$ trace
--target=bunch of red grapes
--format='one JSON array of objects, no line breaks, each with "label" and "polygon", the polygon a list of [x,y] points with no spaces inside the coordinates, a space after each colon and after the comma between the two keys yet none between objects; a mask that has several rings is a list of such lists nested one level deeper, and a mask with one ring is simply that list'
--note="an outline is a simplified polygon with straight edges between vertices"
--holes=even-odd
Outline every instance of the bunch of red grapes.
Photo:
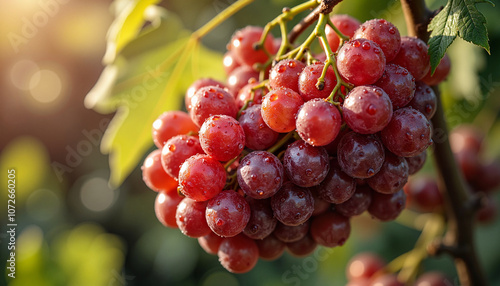
[{"label": "bunch of red grapes", "polygon": [[229,272],[242,273],[252,269],[260,258],[270,260],[278,258],[286,249],[295,256],[309,255],[318,245],[332,247],[343,245],[351,234],[350,218],[368,212],[372,217],[382,221],[394,220],[406,206],[406,196],[403,188],[409,177],[422,167],[426,159],[426,150],[431,144],[431,126],[429,121],[436,109],[436,97],[429,85],[435,85],[446,78],[451,64],[446,56],[431,77],[426,43],[414,37],[403,37],[392,23],[382,19],[370,20],[362,24],[348,15],[333,15],[331,19],[336,28],[351,40],[343,42],[329,25],[326,29],[327,42],[336,55],[335,71],[331,65],[325,69],[325,53],[301,59],[271,60],[282,42],[269,34],[264,38],[262,28],[250,26],[236,31],[229,43],[223,63],[228,75],[226,83],[208,78],[196,80],[186,92],[185,101],[186,111],[167,111],[153,123],[153,139],[158,148],[149,155],[143,165],[143,179],[150,188],[159,192],[155,204],[156,215],[164,225],[180,229],[186,236],[198,238],[200,244],[208,253],[217,254],[221,263]]}]

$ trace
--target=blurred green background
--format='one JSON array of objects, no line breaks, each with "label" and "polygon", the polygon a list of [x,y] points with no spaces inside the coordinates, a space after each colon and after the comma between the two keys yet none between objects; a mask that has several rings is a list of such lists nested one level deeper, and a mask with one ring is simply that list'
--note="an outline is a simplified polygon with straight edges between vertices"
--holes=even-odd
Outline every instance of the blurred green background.
[{"label": "blurred green background", "polygon": [[[93,87],[103,68],[101,61],[104,54],[106,32],[113,18],[109,7],[112,1],[96,0],[21,0],[0,2],[0,150],[1,203],[0,264],[3,270],[0,285],[222,285],[345,285],[345,264],[352,255],[361,251],[376,251],[388,261],[411,249],[420,232],[395,223],[380,223],[365,215],[353,220],[351,237],[343,247],[330,250],[320,249],[307,258],[295,258],[286,253],[274,262],[260,261],[252,272],[240,275],[229,274],[219,264],[216,257],[206,254],[194,239],[185,237],[177,230],[164,228],[156,219],[153,208],[155,196],[142,182],[140,169],[136,168],[122,186],[115,190],[108,187],[109,170],[108,158],[100,153],[99,142],[111,117],[101,115],[83,107],[84,96]],[[500,51],[500,10],[482,4],[479,9],[487,16],[491,50],[491,55],[458,39],[449,50],[452,61],[452,72],[446,83],[442,85],[443,98],[451,127],[465,122],[475,124],[488,136],[484,159],[500,159]],[[279,14],[283,6],[293,6],[301,1],[257,0],[202,39],[205,46],[222,53],[234,30],[248,25],[263,25]],[[169,10],[179,15],[187,29],[195,30],[233,2],[233,0],[167,0],[161,4]],[[352,15],[363,21],[374,17],[387,19],[397,24],[404,35],[405,29],[398,1],[349,0],[344,3],[335,11]],[[500,224],[498,220],[494,223],[479,226],[477,232],[480,257],[492,285],[500,285],[500,243]],[[16,279],[7,278],[8,237],[7,230],[7,169],[16,169]],[[456,277],[451,259],[440,257],[425,260],[424,270],[435,269],[443,271],[452,278]],[[428,161],[423,173],[434,173],[432,159]],[[432,9],[444,5],[445,1],[427,1]]]}]

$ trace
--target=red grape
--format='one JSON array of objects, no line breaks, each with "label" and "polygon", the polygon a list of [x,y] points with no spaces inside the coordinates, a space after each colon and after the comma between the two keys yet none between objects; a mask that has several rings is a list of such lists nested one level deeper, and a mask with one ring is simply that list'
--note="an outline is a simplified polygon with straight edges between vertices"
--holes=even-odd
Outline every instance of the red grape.
[{"label": "red grape", "polygon": [[387,64],[385,68],[384,72],[379,80],[374,84],[382,89],[386,92],[390,99],[392,103],[394,109],[398,109],[402,107],[407,105],[414,97],[416,86],[415,80],[413,76],[408,71],[408,70],[398,65],[392,64]]},{"label": "red grape", "polygon": [[381,270],[385,267],[385,262],[380,256],[375,253],[369,252],[361,252],[352,257],[349,261],[346,268],[346,275],[348,280],[353,281],[367,279],[371,279],[375,273]]},{"label": "red grape", "polygon": [[382,76],[386,64],[386,60],[383,52],[376,42],[364,39],[355,39],[347,42],[340,48],[337,58],[337,67],[341,76],[354,85],[369,85],[374,83]]},{"label": "red grape", "polygon": [[162,165],[161,160],[161,150],[156,149],[147,156],[141,168],[142,172],[142,176],[143,180],[148,187],[154,191],[159,192],[159,191],[170,192],[175,191],[177,187],[177,181],[172,177],[166,173]]},{"label": "red grape", "polygon": [[367,211],[374,217],[382,221],[390,221],[395,219],[401,212],[405,208],[406,202],[406,196],[402,188],[401,190],[395,193],[391,194],[384,194],[377,192],[372,192],[372,201]]},{"label": "red grape", "polygon": [[221,265],[230,272],[235,273],[244,273],[250,271],[257,263],[259,255],[259,250],[255,242],[251,239],[242,234],[232,237],[224,238],[219,246],[218,255]]},{"label": "red grape", "polygon": [[288,146],[284,154],[283,166],[288,178],[295,184],[302,187],[309,187],[317,185],[321,183],[327,175],[329,170],[329,161],[327,151],[322,147],[315,147],[308,144],[302,140],[298,140]]},{"label": "red grape", "polygon": [[190,157],[182,164],[179,174],[179,190],[186,196],[197,201],[205,201],[212,198],[222,191],[226,183],[226,171],[220,162],[208,155],[202,154],[198,154]]},{"label": "red grape", "polygon": [[262,104],[261,111],[262,118],[265,122],[272,130],[282,133],[286,133],[295,130],[296,121],[296,115],[304,102],[301,96],[296,92],[290,89],[284,88],[272,90],[264,97]]},{"label": "red grape", "polygon": [[[237,61],[241,63],[246,65],[251,66],[257,63],[265,63],[268,59],[268,55],[262,49],[258,50],[254,50],[254,45],[260,42],[263,32],[263,28],[254,26],[248,26],[235,32],[231,39],[229,44],[228,49],[232,51]],[[270,34],[268,34],[264,42],[264,48],[268,51],[274,51],[274,37]]]},{"label": "red grape", "polygon": [[374,135],[364,135],[351,131],[342,137],[339,143],[337,152],[339,164],[342,170],[350,176],[356,178],[368,178],[376,174],[382,166],[385,154],[384,147],[381,141]]},{"label": "red grape", "polygon": [[203,87],[211,86],[215,86],[223,89],[227,87],[221,82],[217,80],[210,78],[200,78],[191,84],[191,85],[187,90],[185,96],[185,104],[187,111],[190,111],[191,107],[191,100],[197,90]]},{"label": "red grape", "polygon": [[184,161],[193,155],[203,153],[203,149],[202,149],[198,138],[193,136],[177,135],[168,140],[165,145],[162,149],[161,160],[162,165],[164,169],[170,176],[174,178],[178,178],[180,167]]},{"label": "red grape", "polygon": [[381,169],[378,173],[371,177],[366,180],[369,186],[374,190],[381,193],[387,194],[391,194],[401,190],[408,180],[409,173],[409,169],[408,164],[404,157],[400,157],[395,155],[390,152],[385,152],[385,159]]},{"label": "red grape", "polygon": [[226,90],[212,86],[200,88],[193,96],[191,100],[192,107],[190,111],[191,118],[197,126],[201,126],[207,118],[213,115],[227,115],[235,118],[238,110],[233,96]]},{"label": "red grape", "polygon": [[283,166],[279,159],[272,153],[265,151],[256,151],[250,153],[241,160],[237,170],[237,176],[238,182],[241,188],[246,195],[256,199],[263,199],[271,197],[279,190],[282,185],[284,177],[284,171]]},{"label": "red grape", "polygon": [[244,131],[245,135],[245,146],[253,150],[263,150],[271,147],[277,140],[279,136],[279,133],[269,128],[262,117],[261,110],[261,105],[259,104],[250,107],[242,112],[239,120],[240,124]]},{"label": "red grape", "polygon": [[243,196],[232,190],[226,190],[221,192],[213,198],[209,200],[206,209],[206,221],[211,230],[217,235],[225,237],[232,237],[242,232],[250,219],[251,213],[250,206]]},{"label": "red grape", "polygon": [[321,184],[316,188],[320,198],[327,202],[332,203],[338,204],[347,201],[354,193],[356,189],[356,184],[354,179],[342,171],[340,167],[336,158],[330,161],[330,170],[328,174]]},{"label": "red grape", "polygon": [[176,221],[176,212],[178,204],[184,199],[175,192],[159,192],[156,197],[154,208],[157,219],[164,225],[168,227],[174,228],[178,228]]},{"label": "red grape", "polygon": [[350,234],[351,228],[349,218],[343,216],[334,212],[329,211],[314,217],[311,222],[310,231],[312,237],[318,244],[323,246],[330,247],[340,246],[344,244],[348,238]]},{"label": "red grape", "polygon": [[167,141],[174,136],[179,135],[186,134],[190,132],[197,132],[199,128],[192,120],[190,116],[186,112],[180,111],[167,111],[160,115],[154,122],[152,126],[152,134],[153,140],[155,144],[158,148],[162,148]]},{"label": "red grape", "polygon": [[401,39],[401,47],[397,55],[392,61],[392,63],[399,65],[407,69],[414,77],[417,81],[422,79],[426,75],[430,68],[430,64],[428,52],[428,48],[426,43],[420,39],[416,37],[403,36]]},{"label": "red grape", "polygon": [[198,242],[200,245],[207,253],[216,255],[223,239],[223,237],[219,236],[212,232],[210,232],[210,233],[204,236],[198,237]]},{"label": "red grape", "polygon": [[250,219],[247,224],[243,231],[245,235],[253,239],[262,239],[266,237],[272,233],[275,229],[277,224],[277,219],[273,215],[273,211],[270,203],[270,199],[264,199],[258,200],[250,197],[246,197],[246,199],[249,204],[251,211]]},{"label": "red grape", "polygon": [[404,186],[404,190],[407,195],[407,204],[418,211],[425,212],[436,212],[441,210],[443,206],[443,198],[437,183],[435,179],[427,176],[423,176],[411,180]]},{"label": "red grape", "polygon": [[310,224],[310,220],[307,220],[303,223],[295,226],[291,226],[283,224],[279,222],[278,223],[273,233],[278,239],[286,243],[290,242],[294,242],[299,240],[306,236],[309,231]]},{"label": "red grape", "polygon": [[433,116],[436,110],[437,103],[437,99],[435,94],[433,90],[427,85],[420,81],[416,83],[416,89],[415,94],[413,98],[408,105],[419,111],[426,116],[426,118],[430,120]]},{"label": "red grape", "polygon": [[299,77],[302,71],[306,66],[303,62],[293,59],[287,59],[280,61],[275,65],[271,69],[269,77],[269,85],[272,89],[276,89],[282,87],[291,89],[295,91],[295,92],[299,92]]},{"label": "red grape", "polygon": [[423,79],[421,80],[425,83],[430,86],[434,86],[437,85],[442,82],[446,79],[450,71],[451,67],[451,62],[449,57],[446,53],[436,68],[433,75],[431,75],[431,71],[429,68],[429,71]]},{"label": "red grape", "polygon": [[199,237],[204,236],[210,233],[211,231],[205,219],[205,213],[207,202],[197,202],[191,199],[186,197],[179,204],[176,211],[176,222],[179,228],[184,235],[195,238]]},{"label": "red grape", "polygon": [[320,98],[310,100],[303,104],[297,115],[296,122],[296,128],[299,135],[306,142],[313,146],[323,146],[332,142],[337,136],[340,130],[342,121],[340,113],[334,105]]},{"label": "red grape", "polygon": [[355,132],[363,134],[373,134],[383,129],[388,124],[392,117],[393,109],[391,101],[389,97],[384,90],[379,87],[373,86],[356,86],[347,96],[343,105],[343,117],[348,126]]},{"label": "red grape", "polygon": [[234,69],[229,75],[227,79],[227,86],[230,93],[235,97],[236,97],[243,87],[250,83],[255,82],[259,79],[259,73],[253,69],[249,66],[241,66]]},{"label": "red grape", "polygon": [[317,244],[315,240],[309,235],[310,234],[306,235],[298,241],[290,242],[286,244],[288,249],[291,254],[298,257],[302,257],[306,256],[310,254],[317,248]]},{"label": "red grape", "polygon": [[[334,26],[344,35],[348,37],[352,37],[357,29],[358,29],[361,23],[356,19],[351,16],[343,14],[333,14],[330,18]],[[334,53],[338,48],[340,43],[340,39],[336,33],[331,27],[327,25],[325,31],[328,43]]]},{"label": "red grape", "polygon": [[399,31],[395,25],[391,23],[384,19],[371,19],[361,24],[359,28],[355,32],[352,38],[355,39],[362,38],[370,40],[378,44],[382,50],[388,62],[394,59],[399,51],[401,43],[401,37]]},{"label": "red grape", "polygon": [[274,260],[280,257],[284,251],[286,247],[286,244],[282,241],[278,239],[272,234],[270,234],[270,235],[261,240],[255,240],[259,250],[259,255],[262,259],[267,260]]},{"label": "red grape", "polygon": [[297,186],[290,182],[286,182],[276,194],[271,199],[271,205],[275,216],[281,223],[292,226],[295,226],[303,223],[311,217],[314,210],[314,200],[309,189]]},{"label": "red grape", "polygon": [[199,134],[201,147],[205,152],[207,154],[220,161],[227,161],[239,155],[245,147],[245,135],[243,129],[237,120],[232,117],[225,115],[213,115],[206,119],[202,126],[201,126]]},{"label": "red grape", "polygon": [[315,63],[304,68],[300,74],[298,84],[299,93],[306,102],[314,98],[327,98],[331,93],[335,87],[337,83],[336,77],[332,67],[328,67],[324,80],[322,88],[318,88],[317,84],[325,65],[322,63]]},{"label": "red grape", "polygon": [[356,189],[353,195],[346,201],[342,203],[335,205],[335,211],[347,217],[357,216],[361,214],[367,210],[371,203],[372,195],[373,190],[369,186],[363,185],[357,185]]}]

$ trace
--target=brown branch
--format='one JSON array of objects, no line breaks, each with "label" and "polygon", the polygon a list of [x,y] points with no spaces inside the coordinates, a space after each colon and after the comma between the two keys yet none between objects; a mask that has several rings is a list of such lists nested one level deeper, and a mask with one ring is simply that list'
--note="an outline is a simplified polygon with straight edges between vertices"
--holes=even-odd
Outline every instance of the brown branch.
[{"label": "brown branch", "polygon": [[338,3],[342,2],[342,0],[323,0],[318,7],[317,7],[309,14],[301,20],[298,24],[293,27],[288,36],[289,42],[292,43],[313,23],[318,20],[320,14],[329,14]]},{"label": "brown branch", "polygon": [[[432,119],[434,130],[433,141],[434,157],[443,187],[448,224],[447,232],[436,253],[446,252],[454,257],[458,274],[462,285],[487,285],[486,279],[481,268],[475,247],[474,232],[476,198],[472,196],[459,169],[449,144],[448,131],[438,87],[433,87],[438,100],[436,113]],[[425,41],[430,37],[427,27],[434,13],[428,10],[424,0],[401,0],[402,6],[406,21],[409,35],[418,37]]]}]

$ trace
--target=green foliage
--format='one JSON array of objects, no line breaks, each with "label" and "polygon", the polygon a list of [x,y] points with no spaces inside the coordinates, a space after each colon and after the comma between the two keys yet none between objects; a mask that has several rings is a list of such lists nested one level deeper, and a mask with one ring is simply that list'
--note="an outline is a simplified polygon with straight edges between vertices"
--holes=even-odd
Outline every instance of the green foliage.
[{"label": "green foliage", "polygon": [[[108,65],[102,73],[100,78],[85,100],[86,106],[102,113],[117,112],[106,132],[101,144],[101,152],[110,155],[111,176],[110,182],[113,187],[119,186],[138,163],[148,148],[152,145],[151,134],[152,123],[163,111],[180,109],[182,105],[182,96],[189,85],[197,78],[208,75],[216,78],[223,73],[222,56],[201,46],[197,38],[190,36],[191,33],[183,28],[180,19],[165,9],[150,5],[145,16],[146,6],[137,4],[130,9],[123,9],[112,25],[105,60]],[[138,32],[138,29],[146,24],[150,24]],[[143,1],[151,4],[155,1]]]},{"label": "green foliage", "polygon": [[488,41],[488,35],[486,27],[486,20],[482,13],[477,10],[476,4],[487,2],[494,5],[490,0],[449,0],[447,4],[432,20],[428,28],[432,32],[428,44],[432,71],[433,73],[447,49],[456,38],[458,36],[467,41],[482,47],[489,53],[490,49]]}]

